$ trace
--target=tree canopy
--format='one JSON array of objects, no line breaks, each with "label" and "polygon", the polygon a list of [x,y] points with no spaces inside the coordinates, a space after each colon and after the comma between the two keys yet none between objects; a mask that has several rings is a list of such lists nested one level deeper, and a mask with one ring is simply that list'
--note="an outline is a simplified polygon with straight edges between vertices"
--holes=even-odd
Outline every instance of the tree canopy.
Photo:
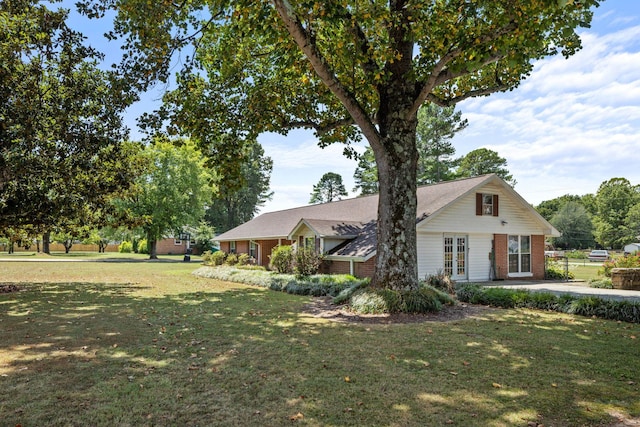
[{"label": "tree canopy", "polygon": [[2,27],[0,34],[0,100],[0,227],[29,225],[46,228],[54,226],[68,227],[95,222],[109,209],[111,198],[128,188],[139,170],[132,159],[137,147],[124,143],[128,131],[122,124],[122,111],[130,100],[120,89],[116,74],[100,70],[97,65],[102,55],[83,44],[83,36],[66,25],[67,12],[63,10],[50,10],[35,0],[0,1],[0,20]]},{"label": "tree canopy", "polygon": [[479,148],[468,153],[460,159],[459,165],[457,171],[458,176],[463,177],[469,177],[478,176],[491,173],[495,173],[512,186],[515,186],[516,181],[507,169],[507,162],[505,158],[499,156],[498,152],[485,148]]},{"label": "tree canopy", "polygon": [[640,186],[634,186],[625,178],[613,178],[604,182],[600,185],[595,198],[597,213],[595,220],[595,232],[596,240],[601,244],[606,247],[620,248],[626,243],[632,242],[636,236],[634,231],[628,227],[628,217],[634,206],[640,203]]},{"label": "tree canopy", "polygon": [[[219,234],[250,220],[273,194],[270,190],[270,176],[273,165],[272,159],[264,154],[264,150],[261,145],[254,141],[244,147],[247,152],[237,170],[237,180],[229,179],[221,169],[217,176],[218,191],[208,207],[206,213],[205,218],[215,229]],[[213,165],[213,170],[219,170]],[[241,180],[242,184],[236,181]]]},{"label": "tree canopy", "polygon": [[155,247],[157,241],[169,233],[179,233],[184,227],[197,224],[204,214],[206,204],[210,202],[213,188],[211,182],[213,178],[205,165],[205,159],[200,151],[190,141],[182,142],[155,141],[153,145],[148,146],[145,151],[145,155],[149,160],[149,166],[145,174],[141,175],[136,183],[139,190],[119,202],[120,208],[139,219],[149,244],[151,258],[157,258]]},{"label": "tree canopy", "polygon": [[336,200],[340,200],[343,196],[347,196],[348,194],[344,185],[341,175],[333,172],[326,172],[321,178],[318,183],[314,185],[309,204],[331,202]]},{"label": "tree canopy", "polygon": [[[304,1],[274,0],[269,2],[214,0],[171,3],[130,0],[86,0],[82,6],[88,14],[102,14],[107,7],[118,9],[113,35],[123,35],[127,53],[121,72],[136,76],[140,89],[156,79],[167,80],[173,52],[190,43],[195,49],[193,60],[181,75],[171,111],[197,110],[210,119],[210,127],[237,136],[270,131],[284,133],[296,126],[315,130],[321,145],[339,142],[347,144],[364,136],[374,152],[379,176],[379,196],[376,268],[372,284],[402,290],[418,288],[415,216],[416,212],[417,112],[425,101],[447,107],[468,98],[513,89],[531,72],[534,60],[559,53],[568,57],[582,46],[575,28],[589,25],[597,0],[546,0],[406,1]],[[237,147],[225,143],[217,148],[230,159]]]},{"label": "tree canopy", "polygon": [[581,249],[593,247],[594,243],[593,234],[593,226],[591,218],[586,209],[580,202],[572,201],[567,201],[551,219],[550,223],[563,234],[560,237],[554,238],[554,243],[557,247],[561,247],[567,249]]}]

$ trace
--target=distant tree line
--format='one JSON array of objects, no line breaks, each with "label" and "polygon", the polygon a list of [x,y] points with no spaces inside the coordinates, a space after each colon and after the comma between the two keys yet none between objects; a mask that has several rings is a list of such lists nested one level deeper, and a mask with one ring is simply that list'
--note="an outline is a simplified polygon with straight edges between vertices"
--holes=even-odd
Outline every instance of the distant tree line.
[{"label": "distant tree line", "polygon": [[640,241],[640,185],[633,185],[625,178],[618,177],[602,182],[596,194],[587,194],[582,196],[572,195],[566,195],[540,203],[536,208],[538,212],[561,232],[562,236],[553,239],[553,243],[557,248],[566,249],[580,249],[598,247],[620,249],[627,244]]}]

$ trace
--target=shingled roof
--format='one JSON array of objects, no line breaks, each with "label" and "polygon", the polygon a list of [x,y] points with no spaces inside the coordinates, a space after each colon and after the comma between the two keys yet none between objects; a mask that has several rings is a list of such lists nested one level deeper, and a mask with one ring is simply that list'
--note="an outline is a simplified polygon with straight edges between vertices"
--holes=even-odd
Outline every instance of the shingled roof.
[{"label": "shingled roof", "polygon": [[[350,229],[359,228],[357,237],[334,249],[329,255],[367,258],[376,252],[376,229],[378,201],[378,195],[372,195],[266,213],[218,236],[215,240],[222,241],[256,240],[287,239],[291,232],[303,221],[310,225],[322,234],[329,236],[341,233],[335,228],[341,224],[348,225]],[[416,220],[420,222],[464,195],[493,180],[498,179],[495,174],[476,177],[422,186],[417,189],[417,205]]]}]

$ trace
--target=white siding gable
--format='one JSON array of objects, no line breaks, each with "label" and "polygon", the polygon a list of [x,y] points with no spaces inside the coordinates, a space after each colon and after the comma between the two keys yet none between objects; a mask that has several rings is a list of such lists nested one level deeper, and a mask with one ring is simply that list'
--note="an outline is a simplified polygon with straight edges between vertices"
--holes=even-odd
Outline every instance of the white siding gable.
[{"label": "white siding gable", "polygon": [[[528,206],[523,206],[521,201],[498,185],[489,184],[460,198],[424,220],[418,226],[418,232],[425,232],[460,233],[471,234],[476,233],[532,235],[549,234],[549,230],[536,217]],[[498,216],[476,215],[476,196],[478,192],[498,195]]]}]

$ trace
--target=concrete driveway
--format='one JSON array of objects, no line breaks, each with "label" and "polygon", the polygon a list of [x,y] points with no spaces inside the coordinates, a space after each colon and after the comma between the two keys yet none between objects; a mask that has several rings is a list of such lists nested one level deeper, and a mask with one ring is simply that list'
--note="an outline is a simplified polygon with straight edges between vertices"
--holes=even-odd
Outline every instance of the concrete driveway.
[{"label": "concrete driveway", "polygon": [[579,296],[594,296],[602,298],[617,300],[627,300],[640,302],[640,291],[609,289],[595,288],[589,287],[587,283],[583,281],[571,281],[567,282],[553,281],[506,280],[504,281],[496,281],[483,283],[482,286],[527,289],[533,291],[539,291],[550,292],[558,295],[569,294]]}]

